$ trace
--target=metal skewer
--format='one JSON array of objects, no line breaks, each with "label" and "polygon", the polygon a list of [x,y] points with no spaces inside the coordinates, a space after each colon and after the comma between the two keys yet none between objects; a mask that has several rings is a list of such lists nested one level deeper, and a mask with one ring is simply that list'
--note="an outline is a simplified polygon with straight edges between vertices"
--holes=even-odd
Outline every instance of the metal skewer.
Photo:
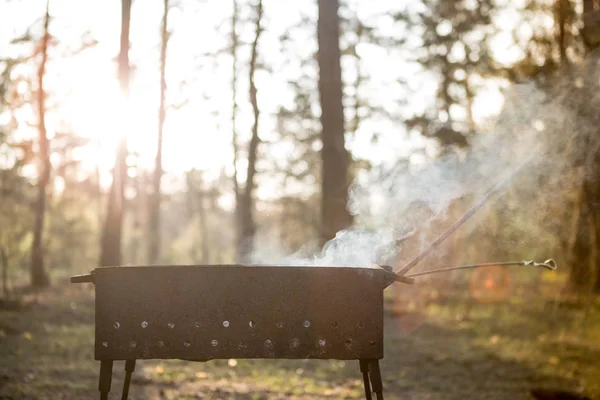
[{"label": "metal skewer", "polygon": [[483,198],[438,237],[423,251],[415,257],[399,270],[393,272],[398,275],[406,277],[406,273],[413,268],[455,231],[487,203],[489,199],[497,193],[519,173],[525,165],[529,163],[534,158],[532,156],[520,165],[504,179],[485,194]]},{"label": "metal skewer", "polygon": [[471,269],[480,267],[495,266],[525,266],[542,267],[546,268],[550,270],[556,270],[557,268],[555,261],[552,259],[548,259],[542,263],[538,263],[531,260],[527,261],[512,261],[506,262],[488,263],[484,263],[465,265],[459,266],[447,267],[426,271],[405,275],[404,276],[408,278],[414,278],[414,277],[437,273],[463,269]]}]

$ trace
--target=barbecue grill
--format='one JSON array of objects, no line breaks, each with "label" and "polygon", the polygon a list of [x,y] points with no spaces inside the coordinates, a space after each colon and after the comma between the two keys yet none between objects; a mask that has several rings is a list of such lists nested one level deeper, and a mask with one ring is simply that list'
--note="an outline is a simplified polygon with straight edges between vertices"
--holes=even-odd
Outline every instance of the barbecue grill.
[{"label": "barbecue grill", "polygon": [[378,400],[384,397],[379,362],[383,357],[383,290],[395,281],[411,283],[412,277],[395,275],[389,267],[374,265],[369,268],[301,266],[243,265],[165,266],[101,267],[89,274],[71,277],[72,282],[93,282],[95,286],[95,359],[101,362],[99,388],[101,399],[107,399],[111,386],[113,361],[125,361],[126,375],[122,398],[127,399],[131,377],[138,359],[179,359],[193,361],[207,361],[217,359],[323,359],[358,360],[363,377],[366,398],[371,399],[372,391]]},{"label": "barbecue grill", "polygon": [[73,282],[95,282],[95,359],[101,361],[100,386],[101,398],[108,398],[113,360],[127,360],[125,399],[136,359],[180,359],[194,361],[235,358],[244,359],[260,358],[360,360],[361,370],[371,378],[364,381],[381,397],[382,388],[378,362],[383,356],[383,289],[399,278],[390,271],[377,266],[366,268],[294,266],[220,265],[188,266],[97,267],[91,274],[71,278]]},{"label": "barbecue grill", "polygon": [[[383,339],[383,290],[394,282],[413,283],[416,276],[458,269],[482,267],[490,264],[477,264],[445,268],[411,274],[406,273],[471,216],[515,173],[492,189],[484,198],[405,266],[397,271],[388,266],[352,267],[256,265],[187,265],[165,266],[101,267],[86,275],[72,276],[72,283],[91,282],[95,284],[95,359],[100,361],[99,391],[101,399],[108,399],[114,361],[125,361],[125,377],[122,399],[127,400],[131,378],[137,359],[178,359],[201,362],[217,359],[325,359],[358,360],[363,379],[366,399],[371,400],[373,392],[378,400],[383,400],[383,389],[379,361],[384,356]],[[539,266],[554,270],[556,266],[551,259],[543,263],[528,261],[493,263],[499,265]]]}]

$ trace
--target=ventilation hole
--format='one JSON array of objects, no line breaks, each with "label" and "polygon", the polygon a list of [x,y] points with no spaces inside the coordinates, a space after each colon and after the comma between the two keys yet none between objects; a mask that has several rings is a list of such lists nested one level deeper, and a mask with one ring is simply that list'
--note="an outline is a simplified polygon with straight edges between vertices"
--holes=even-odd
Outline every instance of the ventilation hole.
[{"label": "ventilation hole", "polygon": [[304,327],[307,328],[311,326],[311,322],[309,320],[305,320],[303,324]]},{"label": "ventilation hole", "polygon": [[338,323],[337,321],[333,321],[331,325],[332,325],[332,329],[333,327],[334,329],[338,327]]},{"label": "ventilation hole", "polygon": [[157,347],[164,347],[164,342],[162,341],[158,341],[157,345],[159,346]]},{"label": "ventilation hole", "polygon": [[186,341],[185,343],[184,341],[184,346],[186,347],[190,347],[191,345],[191,343]]},{"label": "ventilation hole", "polygon": [[148,327],[148,323],[147,321],[143,321],[141,324],[142,329],[143,328],[147,328]]},{"label": "ventilation hole", "polygon": [[283,328],[283,324],[284,326],[283,322],[280,321],[276,323],[277,328]]},{"label": "ventilation hole", "polygon": [[120,328],[120,324],[119,322],[115,322],[113,325],[115,329],[119,329]]},{"label": "ventilation hole", "polygon": [[211,345],[214,347],[216,347],[218,344],[218,340],[214,339],[211,341]]},{"label": "ventilation hole", "polygon": [[168,323],[168,327],[171,329],[173,329],[175,326],[175,324],[173,323]]},{"label": "ventilation hole", "polygon": [[256,325],[255,321],[251,320],[249,322],[249,327],[254,328]]},{"label": "ventilation hole", "polygon": [[350,347],[351,346],[353,342],[352,339],[349,338],[345,340],[345,343],[347,347]]},{"label": "ventilation hole", "polygon": [[108,342],[102,342],[102,346],[104,347],[108,347]]},{"label": "ventilation hole", "polygon": [[300,343],[299,339],[295,338],[290,341],[290,348],[295,349],[299,347]]},{"label": "ventilation hole", "polygon": [[265,341],[265,346],[267,347],[271,347],[272,345],[272,341],[268,339],[266,340]]},{"label": "ventilation hole", "polygon": [[374,341],[370,341],[369,344],[372,348],[373,347],[376,345],[376,342]]},{"label": "ventilation hole", "polygon": [[318,343],[320,347],[324,347],[326,344],[326,340],[322,339],[321,338],[318,342]]},{"label": "ventilation hole", "polygon": [[225,322],[224,320],[222,324],[225,328],[229,327],[230,324],[229,321],[225,320]]},{"label": "ventilation hole", "polygon": [[133,348],[137,346],[137,343],[135,341],[131,341],[130,346]]},{"label": "ventilation hole", "polygon": [[361,320],[358,324],[359,329],[360,328],[363,328],[364,326],[364,324]]}]

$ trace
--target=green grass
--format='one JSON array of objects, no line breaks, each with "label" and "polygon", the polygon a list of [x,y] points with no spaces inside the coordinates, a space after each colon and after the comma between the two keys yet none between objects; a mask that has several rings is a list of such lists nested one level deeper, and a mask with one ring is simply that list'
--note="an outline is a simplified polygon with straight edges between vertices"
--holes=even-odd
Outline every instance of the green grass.
[{"label": "green grass", "polygon": [[[386,293],[386,332],[385,355],[382,366],[386,399],[468,399],[472,398],[527,399],[532,386],[583,391],[594,398],[600,398],[600,306],[598,299],[590,306],[553,303],[551,298],[526,297],[514,294],[502,304],[492,305],[471,304],[469,312],[465,298],[451,293],[436,297],[436,302],[413,299],[418,305],[409,313],[396,312],[399,307],[405,308],[407,303],[396,301],[396,292]],[[0,312],[0,399],[76,399],[97,398],[97,376],[99,364],[93,357],[93,322],[94,308],[93,287],[86,285],[71,285],[62,277],[49,290],[29,296],[26,301],[36,300],[33,305],[24,310]],[[364,396],[357,362],[306,360],[218,360],[204,363],[153,360],[139,362],[131,389],[131,399],[310,399],[337,398],[358,399]],[[112,398],[120,398],[123,373],[123,363],[115,363]],[[418,289],[425,294],[426,285]]]}]

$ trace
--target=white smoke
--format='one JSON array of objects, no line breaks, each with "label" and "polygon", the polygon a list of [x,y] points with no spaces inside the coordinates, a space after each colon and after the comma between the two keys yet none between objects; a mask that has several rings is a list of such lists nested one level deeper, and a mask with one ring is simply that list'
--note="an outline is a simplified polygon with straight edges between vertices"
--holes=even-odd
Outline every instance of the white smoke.
[{"label": "white smoke", "polygon": [[[573,161],[584,149],[577,143],[583,132],[594,124],[581,118],[581,108],[593,104],[599,104],[598,70],[583,67],[578,73],[595,83],[596,90],[586,91],[588,98],[582,98],[583,93],[575,93],[580,102],[575,105],[572,100],[579,78],[569,78],[560,84],[555,81],[553,89],[540,89],[537,83],[514,84],[505,95],[505,106],[503,112],[491,126],[472,136],[467,152],[450,152],[416,169],[408,163],[397,166],[380,166],[361,176],[352,184],[349,194],[348,210],[355,216],[356,226],[340,232],[315,255],[308,257],[300,253],[290,256],[271,250],[258,254],[257,260],[287,264],[367,267],[373,263],[387,263],[399,256],[402,248],[397,244],[409,235],[422,231],[432,222],[447,219],[446,211],[458,198],[473,205],[491,188],[528,159],[527,165],[504,191],[512,192],[513,203],[507,205],[502,192],[495,196],[486,207],[498,211],[504,208],[519,215],[522,221],[513,221],[525,234],[536,230],[535,224],[548,225],[545,201],[561,201],[576,183],[573,173]],[[468,232],[476,228],[486,211],[482,210],[463,228]],[[421,251],[439,232],[428,232],[429,237],[421,237],[418,243]],[[519,209],[532,211],[530,217],[518,213]]]}]

